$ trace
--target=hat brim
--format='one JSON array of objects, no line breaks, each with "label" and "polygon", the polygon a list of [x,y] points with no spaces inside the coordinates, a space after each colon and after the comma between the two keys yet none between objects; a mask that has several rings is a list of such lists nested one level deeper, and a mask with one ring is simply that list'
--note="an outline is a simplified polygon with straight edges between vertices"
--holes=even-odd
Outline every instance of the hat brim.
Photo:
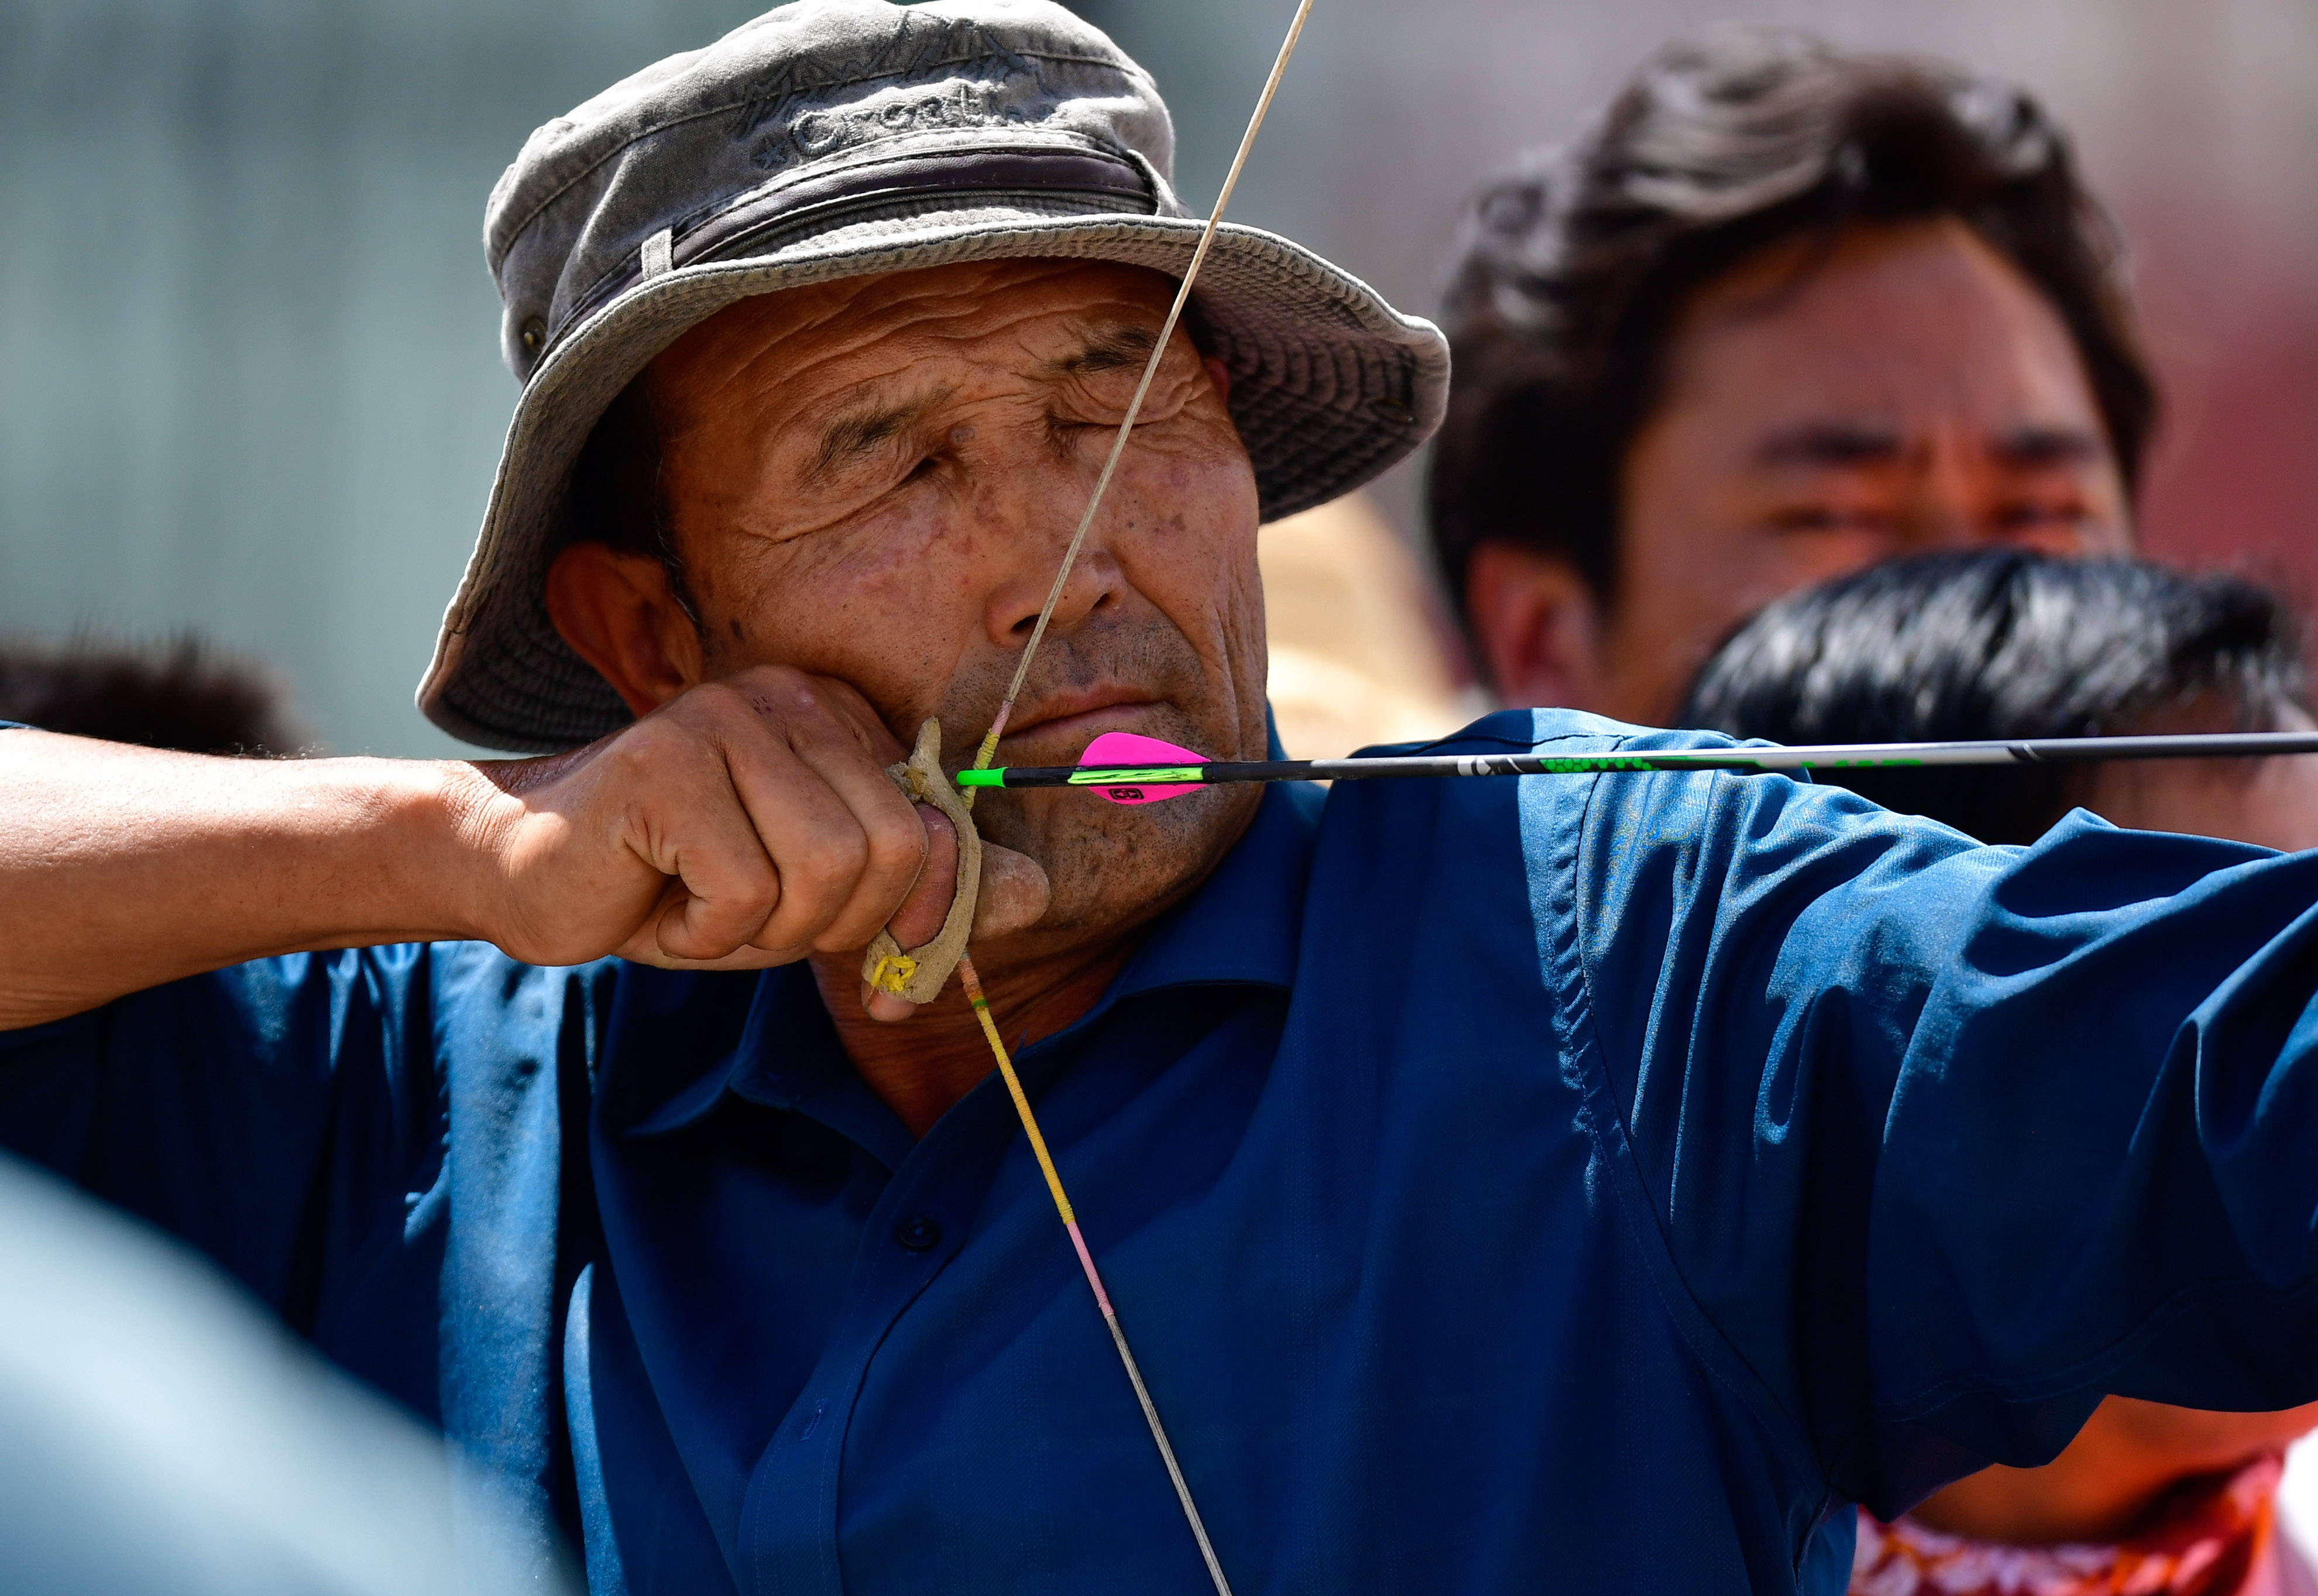
[{"label": "hat brim", "polygon": [[[628,288],[555,345],[528,382],[515,412],[478,542],[445,618],[417,701],[432,723],[471,744],[513,752],[551,752],[584,744],[626,725],[632,717],[608,684],[562,641],[547,617],[544,589],[565,488],[576,459],[605,410],[651,360],[693,326],[742,298],[852,276],[1008,257],[1085,258],[1146,266],[1181,278],[1204,225],[1195,219],[1146,214],[1064,214],[1042,195],[976,209],[879,218],[770,255],[678,266]],[[1450,354],[1432,323],[1399,314],[1369,286],[1292,242],[1262,230],[1227,224],[1219,230],[1193,292],[1201,320],[1232,379],[1229,407],[1251,460],[1265,520],[1325,502],[1369,481],[1413,451],[1438,424],[1446,405]]]}]

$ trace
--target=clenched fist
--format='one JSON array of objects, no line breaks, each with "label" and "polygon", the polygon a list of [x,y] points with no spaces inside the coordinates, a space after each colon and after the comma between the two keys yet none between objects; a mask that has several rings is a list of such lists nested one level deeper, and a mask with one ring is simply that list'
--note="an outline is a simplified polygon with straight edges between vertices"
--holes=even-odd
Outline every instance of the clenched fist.
[{"label": "clenched fist", "polygon": [[[490,938],[516,958],[543,965],[577,962],[610,952],[658,966],[754,969],[862,947],[890,923],[903,946],[916,945],[938,930],[954,893],[958,847],[948,819],[904,797],[884,771],[905,752],[851,686],[770,665],[692,689],[621,732],[567,755],[480,766],[496,790],[474,809],[471,836],[498,879],[479,910]],[[986,846],[976,934],[999,934],[1035,922],[1048,899],[1046,875],[1027,855]],[[883,1019],[905,1016],[911,1005],[880,995],[869,1010]]]}]

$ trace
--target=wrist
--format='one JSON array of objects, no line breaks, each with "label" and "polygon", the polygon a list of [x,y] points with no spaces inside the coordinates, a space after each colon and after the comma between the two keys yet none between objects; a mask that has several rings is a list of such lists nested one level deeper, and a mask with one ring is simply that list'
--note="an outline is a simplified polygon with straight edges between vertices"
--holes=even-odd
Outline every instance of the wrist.
[{"label": "wrist", "polygon": [[460,761],[429,763],[412,819],[428,838],[420,856],[435,861],[420,888],[451,938],[487,941],[504,946],[508,940],[509,853],[511,837],[524,808],[505,780],[497,779],[508,767]]}]

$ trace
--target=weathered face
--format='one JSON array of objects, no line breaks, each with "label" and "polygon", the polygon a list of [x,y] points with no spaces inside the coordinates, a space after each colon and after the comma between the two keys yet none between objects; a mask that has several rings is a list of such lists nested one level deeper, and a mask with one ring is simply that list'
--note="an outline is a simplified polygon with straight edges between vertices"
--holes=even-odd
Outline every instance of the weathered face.
[{"label": "weathered face", "polygon": [[[948,762],[964,765],[995,713],[1163,319],[1174,285],[1158,273],[1110,265],[1020,261],[952,266],[804,288],[743,302],[694,329],[650,368],[646,392],[664,444],[662,491],[701,629],[695,675],[705,681],[769,663],[840,679],[857,687],[905,746],[926,717],[940,718]],[[1217,758],[1262,758],[1265,669],[1253,470],[1225,406],[1220,377],[1178,330],[1072,575],[997,755],[1000,764],[1071,764],[1097,734],[1120,729],[1167,739]],[[975,815],[985,836],[1038,859],[1055,885],[1042,934],[1065,938],[1178,897],[1223,853],[1252,813],[1255,789],[1219,789],[1130,811],[1075,790],[984,795]]]},{"label": "weathered face", "polygon": [[[2122,554],[2130,548],[2127,496],[2094,398],[2066,326],[2041,292],[1961,221],[1939,220],[1853,227],[1828,248],[1809,239],[1774,246],[1703,286],[1680,313],[1667,345],[1658,403],[1629,445],[1620,480],[1619,586],[1606,609],[1586,616],[1564,671],[1570,700],[1629,719],[1655,722],[1673,713],[1693,672],[1737,620],[1783,594],[1886,557],[1940,548],[2008,542],[2062,554]],[[1524,640],[1487,636],[1492,605],[1476,594],[1484,645],[1508,695],[1520,696]],[[1506,582],[1521,581],[1520,562],[1501,558]],[[1517,623],[1529,612],[1499,605]]]}]

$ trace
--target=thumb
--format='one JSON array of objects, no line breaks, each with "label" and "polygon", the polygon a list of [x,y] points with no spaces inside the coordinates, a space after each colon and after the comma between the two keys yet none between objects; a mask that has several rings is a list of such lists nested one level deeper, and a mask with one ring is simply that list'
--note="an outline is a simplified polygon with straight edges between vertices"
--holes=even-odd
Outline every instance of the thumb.
[{"label": "thumb", "polygon": [[1044,868],[1029,856],[984,842],[980,888],[972,933],[975,939],[999,937],[1028,929],[1045,915],[1051,899],[1051,884]]}]

